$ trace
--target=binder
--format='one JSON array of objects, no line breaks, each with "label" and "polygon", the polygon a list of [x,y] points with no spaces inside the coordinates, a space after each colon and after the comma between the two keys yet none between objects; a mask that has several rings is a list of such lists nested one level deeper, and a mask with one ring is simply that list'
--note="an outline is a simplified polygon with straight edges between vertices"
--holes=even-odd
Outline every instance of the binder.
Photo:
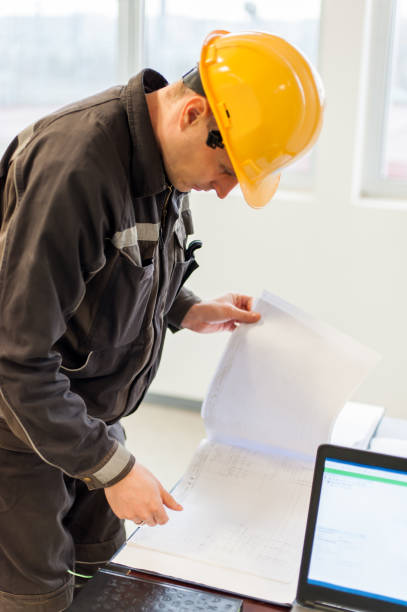
[{"label": "binder", "polygon": [[162,581],[150,580],[106,569],[98,571],[95,577],[91,579],[82,592],[76,597],[68,612],[102,612],[108,609],[117,612],[205,612],[209,610],[215,612],[240,612],[243,601],[239,599],[211,593]]}]

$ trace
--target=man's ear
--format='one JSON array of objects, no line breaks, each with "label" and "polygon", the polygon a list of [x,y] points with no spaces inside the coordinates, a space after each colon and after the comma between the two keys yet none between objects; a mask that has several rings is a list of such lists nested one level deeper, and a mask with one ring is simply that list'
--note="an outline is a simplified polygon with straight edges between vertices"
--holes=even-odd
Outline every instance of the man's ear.
[{"label": "man's ear", "polygon": [[180,116],[180,128],[183,130],[189,127],[197,125],[202,119],[206,120],[210,112],[209,104],[205,97],[197,95],[187,100],[182,108]]}]

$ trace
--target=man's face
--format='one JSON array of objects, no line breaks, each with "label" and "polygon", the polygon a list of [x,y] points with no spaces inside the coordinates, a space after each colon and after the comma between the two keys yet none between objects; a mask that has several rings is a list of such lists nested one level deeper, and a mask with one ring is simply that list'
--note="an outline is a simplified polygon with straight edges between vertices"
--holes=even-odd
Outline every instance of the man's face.
[{"label": "man's face", "polygon": [[219,198],[224,199],[232,189],[236,186],[238,182],[229,158],[225,150],[219,148],[213,149],[206,145],[206,138],[203,141],[195,143],[194,147],[189,152],[185,160],[180,166],[174,177],[174,186],[181,191],[187,191],[191,190],[202,191],[209,191],[214,190]]},{"label": "man's face", "polygon": [[180,128],[177,134],[177,138],[172,141],[172,146],[167,149],[164,156],[164,161],[167,173],[173,185],[180,191],[209,191],[214,190],[219,198],[225,198],[238,182],[228,155],[225,149],[209,147],[206,143],[210,129],[217,129],[216,125],[208,110],[207,102],[199,96],[194,98],[186,104],[179,121]]}]

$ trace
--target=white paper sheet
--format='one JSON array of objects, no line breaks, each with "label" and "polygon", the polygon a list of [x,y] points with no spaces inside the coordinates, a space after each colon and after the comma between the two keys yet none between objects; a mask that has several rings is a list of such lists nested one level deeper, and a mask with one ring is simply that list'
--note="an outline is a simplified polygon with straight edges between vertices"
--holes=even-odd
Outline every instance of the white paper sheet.
[{"label": "white paper sheet", "polygon": [[401,439],[381,437],[374,437],[370,443],[369,450],[380,453],[398,456],[407,458],[407,439]]},{"label": "white paper sheet", "polygon": [[[196,567],[200,567],[199,582],[208,583],[216,573],[221,578],[218,587],[245,595],[275,600],[277,591],[281,602],[290,603],[295,595],[313,468],[313,464],[284,456],[269,455],[235,447],[205,441],[199,447],[187,472],[174,492],[174,496],[185,508],[183,512],[171,512],[169,524],[157,529],[143,528],[136,532],[123,551],[115,558],[115,562],[125,564],[136,561],[139,569],[159,571],[192,581],[197,581]],[[173,557],[177,557],[177,564],[173,565]]]},{"label": "white paper sheet", "polygon": [[334,419],[356,388],[380,359],[378,354],[331,327],[313,318],[268,292],[264,292],[254,307],[263,315],[261,321],[255,325],[242,326],[232,334],[209,389],[202,408],[208,439],[259,449],[278,447],[313,456],[319,444],[328,440]]},{"label": "white paper sheet", "polygon": [[372,437],[380,422],[384,414],[384,407],[356,402],[347,402],[335,421],[332,432],[330,442],[337,445],[363,449],[368,449]]},{"label": "white paper sheet", "polygon": [[386,454],[394,455],[403,457],[407,457],[407,420],[403,419],[384,417],[381,421],[378,427],[375,436],[370,440],[369,450]]}]

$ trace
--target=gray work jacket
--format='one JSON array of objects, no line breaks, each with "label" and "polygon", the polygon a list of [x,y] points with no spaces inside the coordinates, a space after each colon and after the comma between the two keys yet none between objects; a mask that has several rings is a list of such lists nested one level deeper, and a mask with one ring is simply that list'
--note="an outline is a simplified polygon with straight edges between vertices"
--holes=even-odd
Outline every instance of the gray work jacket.
[{"label": "gray work jacket", "polygon": [[166,328],[178,329],[186,311],[200,299],[181,286],[195,260],[185,261],[187,235],[193,231],[187,195],[169,186],[149,116],[144,92],[162,88],[167,82],[157,73],[148,69],[135,77],[124,87],[117,87],[53,113],[23,131],[10,145],[0,163],[1,228],[0,233],[0,447],[35,452],[46,462],[87,483],[90,489],[112,485],[129,473],[135,459],[116,438],[114,423],[137,408],[157,370]]}]

